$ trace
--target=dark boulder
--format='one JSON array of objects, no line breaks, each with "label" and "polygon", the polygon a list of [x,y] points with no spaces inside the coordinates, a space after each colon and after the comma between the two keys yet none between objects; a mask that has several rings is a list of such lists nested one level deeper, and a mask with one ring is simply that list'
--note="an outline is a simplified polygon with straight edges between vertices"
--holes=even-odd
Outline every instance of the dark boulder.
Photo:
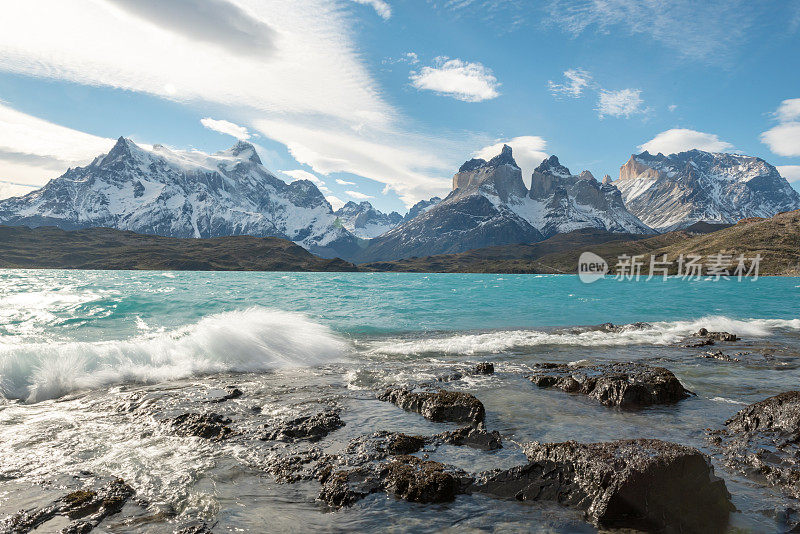
[{"label": "dark boulder", "polygon": [[482,403],[475,397],[468,393],[440,390],[436,392],[413,392],[407,389],[399,388],[397,389],[389,389],[379,396],[380,400],[392,402],[404,410],[415,412],[432,421],[447,422],[470,423],[474,425],[482,424],[485,417],[485,409]]},{"label": "dark boulder", "polygon": [[713,441],[722,451],[728,464],[757,479],[782,488],[791,497],[800,499],[800,391],[790,391],[766,399],[745,407],[725,423],[727,429],[713,434]]},{"label": "dark boulder", "polygon": [[433,461],[425,460],[409,455],[398,455],[385,462],[360,466],[354,468],[330,472],[323,480],[319,498],[330,506],[337,507],[349,506],[372,493],[383,492],[407,501],[421,503],[440,503],[453,501],[469,481],[464,473]]},{"label": "dark boulder", "polygon": [[498,431],[488,432],[483,429],[468,426],[452,431],[445,432],[434,437],[445,443],[460,446],[467,446],[478,449],[488,451],[502,448],[502,439]]},{"label": "dark boulder", "polygon": [[696,449],[657,440],[640,439],[591,444],[571,442],[543,444],[531,443],[524,448],[530,461],[527,465],[501,471],[490,471],[479,476],[468,491],[523,501],[553,501],[583,510],[590,522],[601,528],[627,528],[646,531],[715,533],[726,531],[729,513],[734,510],[724,481],[715,476],[709,459]]},{"label": "dark boulder", "polygon": [[617,325],[610,323],[604,323],[598,326],[597,329],[604,332],[613,333],[617,333],[648,329],[653,327],[650,323],[642,322],[637,322],[629,324],[621,325]]},{"label": "dark boulder", "polygon": [[573,367],[566,364],[539,364],[530,378],[532,382],[542,388],[555,387],[567,392],[589,395],[607,406],[636,407],[677,402],[691,395],[668,369],[633,362],[604,364],[582,367]]},{"label": "dark boulder", "polygon": [[494,374],[495,369],[494,368],[494,364],[490,362],[483,362],[478,364],[473,368],[472,373],[478,375],[490,375]]},{"label": "dark boulder", "polygon": [[234,433],[230,426],[231,419],[222,416],[214,413],[185,413],[174,418],[171,423],[174,431],[177,435],[187,437],[199,437],[215,441],[224,440]]},{"label": "dark boulder", "polygon": [[712,359],[729,362],[739,362],[740,359],[729,355],[724,353],[720,349],[715,351],[709,351],[698,354],[698,357],[706,359]]},{"label": "dark boulder", "polygon": [[285,421],[269,429],[261,439],[290,442],[294,442],[302,440],[317,441],[328,435],[332,431],[342,427],[346,424],[340,419],[339,412],[335,410],[328,410],[312,415],[301,416],[291,420]]},{"label": "dark boulder", "polygon": [[701,328],[698,332],[692,334],[692,337],[705,338],[705,339],[726,342],[738,341],[738,337],[734,334],[726,332],[720,331],[710,331],[705,328]]}]

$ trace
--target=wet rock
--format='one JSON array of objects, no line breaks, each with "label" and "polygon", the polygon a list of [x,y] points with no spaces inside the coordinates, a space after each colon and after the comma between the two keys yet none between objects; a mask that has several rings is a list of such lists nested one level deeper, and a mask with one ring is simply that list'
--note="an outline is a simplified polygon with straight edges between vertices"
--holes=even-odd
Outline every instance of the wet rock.
[{"label": "wet rock", "polygon": [[692,334],[692,337],[706,338],[704,339],[726,342],[738,341],[738,337],[734,334],[726,332],[720,331],[710,331],[705,328],[701,328],[698,332]]},{"label": "wet rock", "polygon": [[692,340],[685,342],[682,346],[686,348],[697,348],[714,345],[714,341],[712,339],[704,338],[702,339]]},{"label": "wet rock", "polygon": [[800,499],[800,391],[790,391],[766,399],[745,407],[725,423],[727,428],[714,436],[714,443],[721,448],[728,464],[765,483],[778,486],[791,497]]},{"label": "wet rock", "polygon": [[572,442],[544,444],[530,443],[524,448],[530,464],[501,471],[491,471],[480,475],[468,491],[523,501],[553,501],[583,510],[587,519],[600,528],[628,528],[647,531],[672,532],[725,532],[729,514],[733,509],[724,481],[715,476],[709,458],[695,449],[658,440],[641,439],[589,444]]},{"label": "wet rock", "polygon": [[239,388],[235,386],[230,385],[221,390],[214,390],[209,393],[209,402],[215,403],[219,403],[238,398],[243,396],[243,392]]},{"label": "wet rock", "polygon": [[475,397],[468,393],[440,390],[436,392],[413,392],[407,389],[400,388],[396,389],[389,389],[379,396],[380,400],[392,402],[404,410],[418,413],[430,421],[469,423],[476,425],[482,424],[485,417],[485,409],[482,403]]},{"label": "wet rock", "polygon": [[323,479],[319,499],[333,507],[347,507],[373,493],[383,491],[380,475],[375,467],[365,466],[352,469],[333,472]]},{"label": "wet rock", "polygon": [[642,322],[637,322],[629,324],[621,325],[615,325],[609,322],[610,323],[604,323],[598,326],[597,329],[604,332],[613,333],[618,333],[631,331],[638,330],[642,330],[652,328],[652,326],[650,323]]},{"label": "wet rock", "polygon": [[483,429],[468,426],[452,431],[445,432],[434,437],[446,443],[459,446],[467,446],[485,451],[496,450],[502,448],[502,439],[498,431],[488,432]]},{"label": "wet rock", "polygon": [[172,421],[172,427],[177,435],[187,437],[198,437],[215,441],[224,440],[234,433],[230,426],[231,420],[215,413],[186,413],[175,417]]},{"label": "wet rock", "polygon": [[316,414],[298,417],[294,419],[282,422],[273,428],[269,429],[265,435],[260,438],[263,440],[270,440],[292,442],[307,440],[312,442],[317,441],[323,438],[333,431],[346,425],[341,419],[337,410],[327,410]]},{"label": "wet rock", "polygon": [[201,524],[185,526],[174,530],[173,533],[176,534],[212,534],[212,530],[210,530],[206,524],[202,523]]},{"label": "wet rock", "polygon": [[741,361],[739,358],[733,357],[724,353],[720,350],[715,351],[709,351],[698,354],[698,357],[708,359],[714,359],[722,361],[733,362],[737,362]]},{"label": "wet rock", "polygon": [[677,402],[691,395],[670,371],[661,367],[655,367],[635,362],[593,365],[585,367],[574,367],[564,364],[540,364],[529,378],[533,383],[542,388],[555,387],[567,392],[584,394],[596,399],[606,406],[636,407]]},{"label": "wet rock", "polygon": [[129,499],[134,495],[134,491],[124,480],[117,478],[98,489],[88,489],[71,492],[50,505],[37,509],[21,511],[0,522],[0,532],[7,533],[26,533],[38,528],[57,516],[62,516],[73,520],[68,526],[60,531],[65,534],[81,534],[89,532],[100,524],[106,517],[118,513]]},{"label": "wet rock", "polygon": [[483,362],[476,365],[472,370],[473,374],[482,375],[490,375],[494,374],[495,369],[494,368],[494,364],[490,362]]},{"label": "wet rock", "polygon": [[435,377],[437,382],[449,382],[461,380],[463,378],[463,374],[459,372],[456,372],[448,374]]},{"label": "wet rock", "polygon": [[335,471],[323,479],[319,498],[331,506],[338,507],[349,506],[372,493],[385,492],[398,498],[412,502],[423,503],[439,503],[452,501],[469,482],[466,474],[437,462],[422,459],[408,455],[398,455],[385,462],[361,466],[351,469]]},{"label": "wet rock", "polygon": [[324,477],[324,473],[329,469],[329,466],[333,458],[317,448],[313,448],[294,453],[277,456],[271,460],[266,470],[274,476],[277,482],[282,483],[292,483],[304,480],[318,480]]},{"label": "wet rock", "polygon": [[348,465],[361,465],[371,462],[381,461],[395,455],[410,454],[420,451],[430,442],[430,438],[402,433],[383,431],[379,431],[372,434],[360,436],[352,439],[339,459],[340,463]]},{"label": "wet rock", "polygon": [[460,488],[460,480],[450,472],[448,472],[443,464],[407,455],[402,455],[395,458],[388,463],[383,474],[383,484],[385,491],[407,501],[421,503],[440,503],[453,501]]}]

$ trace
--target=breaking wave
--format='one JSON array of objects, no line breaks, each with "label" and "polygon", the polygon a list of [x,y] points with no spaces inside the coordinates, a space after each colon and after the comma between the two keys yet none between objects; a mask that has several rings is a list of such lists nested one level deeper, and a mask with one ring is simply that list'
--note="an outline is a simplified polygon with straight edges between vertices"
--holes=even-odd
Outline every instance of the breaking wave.
[{"label": "breaking wave", "polygon": [[98,388],[114,384],[133,382],[151,383],[219,372],[263,371],[278,368],[312,366],[340,360],[347,345],[327,327],[312,321],[302,314],[259,308],[222,313],[204,317],[198,322],[172,331],[118,341],[9,344],[0,346],[0,392],[6,399],[22,399],[30,403],[60,397],[71,392]]},{"label": "breaking wave", "polygon": [[520,348],[549,345],[578,346],[666,345],[678,342],[701,328],[706,328],[713,331],[726,331],[747,337],[763,337],[778,329],[800,330],[800,320],[764,319],[739,320],[721,316],[708,316],[694,321],[655,322],[644,328],[627,327],[618,332],[608,332],[589,327],[548,331],[532,330],[516,330],[454,335],[419,339],[409,341],[397,340],[375,342],[369,349],[373,354],[396,355],[400,356],[430,353],[459,354],[467,355],[485,353],[496,353]]}]

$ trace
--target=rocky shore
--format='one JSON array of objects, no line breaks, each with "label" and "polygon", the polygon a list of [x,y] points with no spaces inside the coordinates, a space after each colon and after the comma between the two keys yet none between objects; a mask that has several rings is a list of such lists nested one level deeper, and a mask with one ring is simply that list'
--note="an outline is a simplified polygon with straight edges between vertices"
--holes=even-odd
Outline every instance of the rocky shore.
[{"label": "rocky shore", "polygon": [[[313,493],[321,509],[345,513],[378,494],[418,505],[453,503],[459,496],[484,498],[520,506],[546,502],[573,511],[595,528],[672,533],[726,533],[735,506],[728,486],[712,463],[717,460],[756,483],[775,488],[791,498],[800,500],[800,392],[790,391],[747,406],[727,421],[709,422],[710,453],[678,442],[643,438],[600,441],[519,442],[491,427],[495,416],[478,395],[463,390],[463,378],[493,380],[497,374],[493,362],[482,362],[448,368],[432,380],[364,391],[361,402],[375,402],[383,418],[405,413],[424,432],[407,432],[354,426],[348,415],[348,405],[341,396],[324,394],[324,385],[312,397],[303,397],[300,389],[285,387],[303,413],[264,412],[263,393],[244,383],[224,384],[201,391],[132,392],[108,409],[155,423],[155,430],[177,438],[197,440],[198,446],[220,451],[232,446],[240,455],[256,457],[263,475],[282,485],[299,485]],[[537,363],[525,371],[504,371],[504,378],[528,383],[529,391],[555,389],[565,405],[580,402],[572,396],[592,398],[605,412],[622,411],[650,418],[648,407],[668,410],[677,404],[692,403],[695,395],[668,368],[639,361],[622,361],[598,364]],[[152,501],[134,491],[134,482],[90,472],[64,483],[63,495],[0,518],[0,533],[58,531],[69,534],[91,532],[115,516],[129,526],[155,520]],[[177,534],[217,532],[214,521],[187,521],[173,509],[156,513]],[[740,340],[737,335],[702,330],[685,340],[706,339],[725,344]],[[528,460],[502,466],[498,454],[510,448]],[[601,325],[598,329],[615,333],[648,327],[643,322],[632,325]],[[740,357],[726,357],[722,351],[699,357],[744,365]],[[786,532],[800,523],[798,516],[789,509],[782,516]],[[478,460],[471,463],[458,459],[465,454]],[[687,350],[685,343],[670,350]]]}]

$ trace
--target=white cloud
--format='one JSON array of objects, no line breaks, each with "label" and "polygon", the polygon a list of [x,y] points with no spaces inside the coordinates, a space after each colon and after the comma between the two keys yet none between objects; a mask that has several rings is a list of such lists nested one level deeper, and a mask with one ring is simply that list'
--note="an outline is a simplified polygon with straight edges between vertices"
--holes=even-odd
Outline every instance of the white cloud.
[{"label": "white cloud", "polygon": [[306,180],[310,181],[318,186],[325,185],[325,182],[315,175],[307,171],[300,169],[294,170],[284,170],[280,172],[290,178],[289,182],[300,180]]},{"label": "white cloud", "polygon": [[364,5],[371,6],[376,12],[379,16],[385,20],[390,19],[392,14],[391,6],[387,2],[383,0],[352,0],[353,2]]},{"label": "white cloud", "polygon": [[548,87],[551,93],[556,96],[564,96],[577,98],[581,96],[585,88],[587,88],[592,79],[591,75],[586,71],[582,69],[569,69],[562,74],[566,77],[566,82],[562,84],[556,83],[552,81],[548,81]]},{"label": "white cloud", "polygon": [[[250,116],[257,112],[288,116],[300,114],[339,119],[352,127],[364,123],[383,125],[390,123],[396,112],[385,102],[355,48],[347,14],[334,3],[324,0],[297,2],[293,0],[214,0],[214,6],[229,6],[239,14],[220,21],[218,9],[198,9],[198,13],[185,13],[186,20],[198,22],[200,29],[222,24],[213,38],[191,28],[192,24],[159,22],[171,2],[120,0],[32,0],[5,4],[0,22],[0,71],[141,92],[181,102],[209,102],[239,109],[237,116]],[[275,31],[268,53],[241,53],[240,48],[267,46],[257,35],[267,27]],[[180,0],[180,6],[191,1]]]},{"label": "white cloud", "polygon": [[550,155],[545,151],[546,147],[546,142],[543,138],[536,136],[521,136],[510,139],[501,141],[485,147],[475,153],[474,157],[480,158],[488,160],[500,153],[504,144],[511,147],[514,158],[521,170],[526,184],[528,184],[534,169],[545,159]]},{"label": "white cloud", "polygon": [[468,102],[479,102],[499,97],[499,84],[492,71],[480,63],[466,62],[459,59],[451,59],[443,56],[436,59],[434,66],[425,66],[417,72],[412,72],[410,78],[414,87],[420,90],[428,90]]},{"label": "white cloud", "polygon": [[454,163],[466,153],[462,146],[454,145],[443,139],[419,136],[411,137],[406,134],[366,129],[358,131],[347,131],[335,128],[326,128],[318,124],[301,124],[294,122],[256,120],[255,127],[265,135],[287,146],[290,153],[298,162],[309,166],[316,172],[323,175],[339,172],[345,172],[368,178],[390,186],[408,206],[419,200],[442,194],[449,189],[449,180],[443,177],[452,175]]},{"label": "white cloud", "polygon": [[762,142],[768,146],[772,152],[781,156],[791,157],[792,156],[800,156],[800,119],[800,98],[784,100],[779,106],[774,115],[780,123],[782,123],[762,133],[760,137]]},{"label": "white cloud", "polygon": [[339,209],[344,206],[345,202],[339,198],[333,195],[330,195],[325,197],[331,205],[334,211],[338,210]]},{"label": "white cloud", "polygon": [[783,100],[776,112],[776,116],[780,122],[785,122],[794,121],[800,119],[800,98],[796,98],[792,99]]},{"label": "white cloud", "polygon": [[788,165],[784,166],[780,166],[776,167],[783,178],[784,177],[788,181],[792,182],[796,181],[800,181],[800,165]]},{"label": "white cloud", "polygon": [[352,198],[359,200],[365,200],[374,198],[375,197],[360,192],[354,191],[348,191],[350,190],[344,192]]},{"label": "white cloud", "polygon": [[611,35],[617,40],[622,32],[633,35],[641,35],[676,51],[682,56],[710,62],[724,63],[731,51],[750,41],[758,32],[753,31],[754,26],[771,24],[784,14],[790,3],[772,2],[753,2],[749,0],[707,0],[700,2],[693,0],[549,0],[549,22],[556,24],[575,36],[593,30],[602,35]]},{"label": "white cloud", "polygon": [[[22,184],[8,181],[0,180],[0,199],[3,199],[11,197],[22,196],[37,189],[37,186],[26,184]],[[0,160],[0,167],[2,167],[2,163]]]},{"label": "white cloud", "polygon": [[337,184],[342,185],[349,186],[356,185],[356,183],[337,178],[336,180],[335,180]]},{"label": "white cloud", "polygon": [[651,140],[639,146],[639,149],[648,151],[653,154],[662,153],[666,155],[696,149],[711,152],[723,152],[732,149],[733,145],[725,141],[719,139],[717,135],[688,129],[671,129],[660,133]]},{"label": "white cloud", "polygon": [[774,127],[761,134],[761,141],[769,147],[772,152],[778,155],[787,157],[796,156],[800,156],[800,122],[787,122]]},{"label": "white cloud", "polygon": [[229,135],[235,138],[245,140],[250,138],[251,136],[246,128],[226,120],[218,120],[208,117],[199,120],[204,127],[223,134]]},{"label": "white cloud", "polygon": [[671,112],[674,112],[677,108],[678,106],[676,104],[672,104],[668,106],[668,110]]},{"label": "white cloud", "polygon": [[637,89],[628,89],[613,91],[601,90],[599,96],[597,107],[599,117],[603,118],[607,116],[627,118],[634,114],[643,112],[642,106],[641,91]]},{"label": "white cloud", "polygon": [[0,179],[11,181],[19,184],[42,185],[64,172],[68,167],[87,164],[95,157],[108,151],[114,144],[115,140],[96,136],[61,126],[15,110],[8,106],[0,103]]}]

